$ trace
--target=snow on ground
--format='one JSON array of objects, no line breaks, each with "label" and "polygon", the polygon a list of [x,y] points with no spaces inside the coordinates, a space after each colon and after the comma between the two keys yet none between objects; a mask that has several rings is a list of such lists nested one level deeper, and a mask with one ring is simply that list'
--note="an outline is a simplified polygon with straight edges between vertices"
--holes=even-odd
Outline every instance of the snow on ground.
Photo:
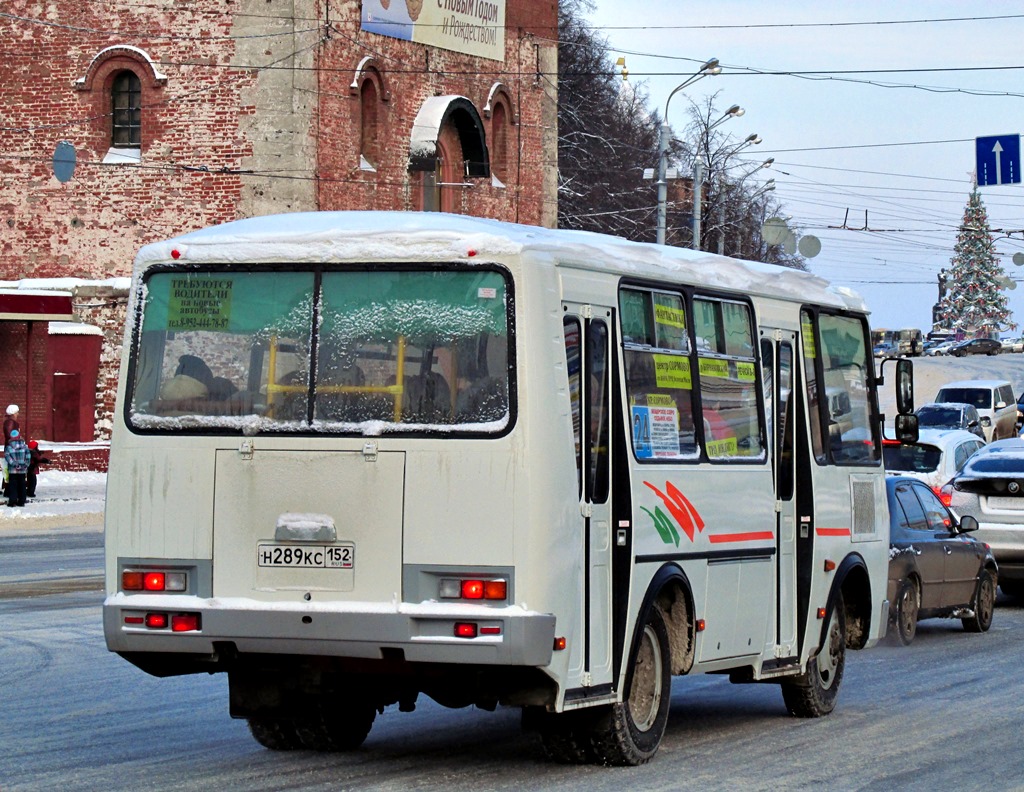
[{"label": "snow on ground", "polygon": [[93,526],[102,524],[105,500],[106,473],[92,472],[48,471],[44,468],[39,475],[35,499],[28,501],[24,507],[10,507],[0,504],[0,530],[26,527],[50,528],[60,525]]}]

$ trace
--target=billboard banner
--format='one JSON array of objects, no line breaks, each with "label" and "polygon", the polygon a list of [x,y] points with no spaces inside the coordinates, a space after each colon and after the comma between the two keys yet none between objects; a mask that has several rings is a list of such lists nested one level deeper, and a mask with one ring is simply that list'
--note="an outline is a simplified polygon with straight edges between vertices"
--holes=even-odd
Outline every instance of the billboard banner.
[{"label": "billboard banner", "polygon": [[505,0],[366,0],[362,3],[361,30],[499,61],[504,61]]}]

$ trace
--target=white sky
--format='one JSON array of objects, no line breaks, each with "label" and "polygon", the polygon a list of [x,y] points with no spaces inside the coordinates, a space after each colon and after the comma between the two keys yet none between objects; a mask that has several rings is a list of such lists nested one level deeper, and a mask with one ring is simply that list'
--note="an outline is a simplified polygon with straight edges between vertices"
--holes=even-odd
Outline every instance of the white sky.
[{"label": "white sky", "polygon": [[[640,13],[625,13],[622,2],[599,0],[590,20],[611,41],[613,59],[624,54],[632,83],[646,82],[652,105],[663,115],[668,94],[713,56],[720,60],[724,72],[693,84],[673,98],[667,116],[679,135],[688,121],[688,102],[720,91],[716,104],[722,112],[734,103],[743,106],[746,114],[720,127],[738,142],[755,131],[764,141],[738,155],[753,165],[773,156],[776,164],[752,178],[776,179],[776,194],[792,224],[821,239],[822,252],[809,262],[814,273],[862,292],[873,312],[874,327],[931,327],[931,307],[937,298],[936,273],[949,263],[974,171],[976,137],[1020,133],[1024,109],[1024,0],[1004,0],[1000,3],[932,2],[889,2],[831,3],[778,0],[768,3],[733,0],[700,3],[648,0]],[[1024,185],[982,187],[992,229],[1024,230]],[[832,75],[824,80],[746,73],[746,68],[767,71],[831,71],[878,69],[941,69],[945,71]],[[1024,269],[1012,264],[1013,253],[1024,251],[1023,232],[996,242],[1005,271],[1018,282],[1024,280]],[[879,25],[796,27],[810,23],[872,22],[997,16],[1002,19]],[[1015,94],[987,97],[912,88],[889,88],[843,81],[839,78],[884,83]],[[1016,322],[1024,326],[1024,288],[1007,292]],[[829,229],[843,224],[848,209],[850,227],[870,229],[908,229],[871,232]],[[1017,69],[967,72],[963,69],[997,66]],[[809,148],[863,146],[812,152]],[[737,27],[771,24],[786,27]]]}]

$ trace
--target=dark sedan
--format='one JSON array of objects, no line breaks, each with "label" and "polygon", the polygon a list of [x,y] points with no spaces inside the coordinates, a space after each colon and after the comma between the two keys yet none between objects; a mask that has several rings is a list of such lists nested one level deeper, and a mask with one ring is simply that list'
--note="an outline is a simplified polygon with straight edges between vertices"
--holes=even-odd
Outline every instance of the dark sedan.
[{"label": "dark sedan", "polygon": [[968,534],[978,528],[978,520],[967,515],[958,521],[928,486],[918,480],[905,477],[888,477],[887,490],[890,518],[890,554],[888,592],[897,639],[905,646],[913,641],[919,619],[940,617],[961,619],[964,629],[970,632],[985,632],[991,626],[996,595],[998,569],[989,547]]},{"label": "dark sedan", "polygon": [[996,355],[1002,351],[1002,345],[998,340],[981,338],[976,338],[963,341],[950,348],[949,354],[955,356],[961,356],[977,354]]}]

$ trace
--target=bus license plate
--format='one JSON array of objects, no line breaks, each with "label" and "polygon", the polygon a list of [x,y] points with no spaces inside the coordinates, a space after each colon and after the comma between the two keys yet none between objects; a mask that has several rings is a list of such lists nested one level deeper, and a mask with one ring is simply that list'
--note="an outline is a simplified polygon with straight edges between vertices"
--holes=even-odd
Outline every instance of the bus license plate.
[{"label": "bus license plate", "polygon": [[259,567],[298,568],[354,569],[354,544],[322,544],[308,543],[288,545],[259,543],[257,547],[257,562]]}]

